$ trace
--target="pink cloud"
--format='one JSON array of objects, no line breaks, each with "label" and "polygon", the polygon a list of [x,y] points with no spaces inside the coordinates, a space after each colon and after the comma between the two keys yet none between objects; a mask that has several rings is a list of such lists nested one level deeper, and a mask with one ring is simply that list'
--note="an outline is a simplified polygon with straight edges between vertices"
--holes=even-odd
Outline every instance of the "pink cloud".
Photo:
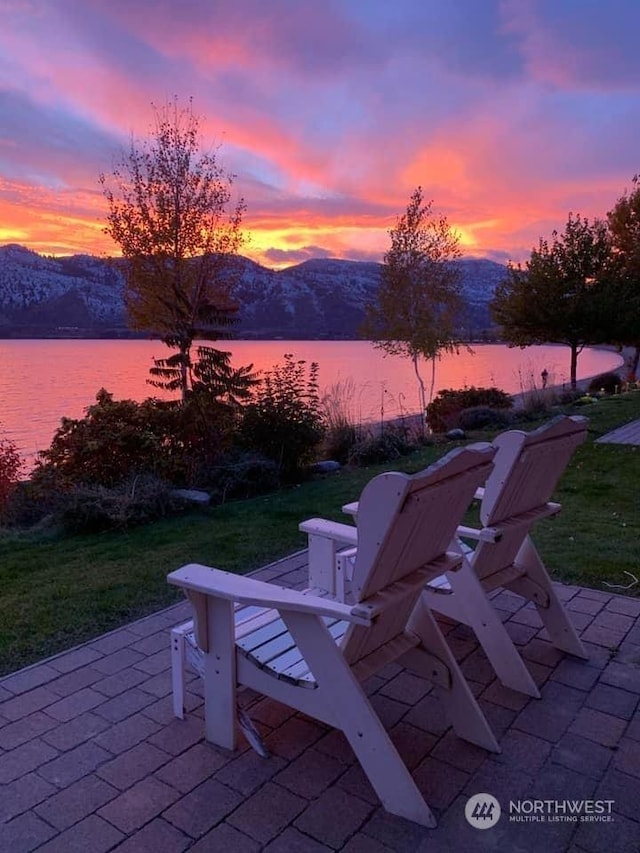
[{"label": "pink cloud", "polygon": [[605,214],[637,168],[636,140],[640,131],[640,88],[633,26],[625,26],[625,13],[637,18],[635,0],[617,0],[588,7],[529,0],[486,1],[481,14],[476,0],[413,2],[398,5],[337,2],[306,4],[244,0],[215,5],[206,0],[84,0],[49,0],[45,3],[3,5],[5,24],[0,31],[0,167],[2,212],[6,233],[28,233],[27,243],[103,250],[99,224],[105,211],[96,180],[131,133],[144,137],[153,123],[152,102],[161,105],[176,93],[183,104],[193,94],[196,111],[204,116],[203,135],[206,144],[221,142],[220,160],[238,175],[237,188],[248,200],[247,226],[255,235],[254,256],[279,258],[312,251],[345,257],[380,257],[388,242],[387,230],[406,206],[411,190],[418,184],[462,234],[469,253],[521,257],[543,236],[563,224],[570,209],[591,216]]},{"label": "pink cloud", "polygon": [[528,0],[505,0],[503,7],[504,30],[518,37],[528,70],[534,79],[562,88],[587,89],[610,91],[617,88],[635,90],[640,70],[640,54],[637,49],[637,33],[640,26],[640,7],[635,3],[624,0],[610,0],[606,3],[563,3]]}]

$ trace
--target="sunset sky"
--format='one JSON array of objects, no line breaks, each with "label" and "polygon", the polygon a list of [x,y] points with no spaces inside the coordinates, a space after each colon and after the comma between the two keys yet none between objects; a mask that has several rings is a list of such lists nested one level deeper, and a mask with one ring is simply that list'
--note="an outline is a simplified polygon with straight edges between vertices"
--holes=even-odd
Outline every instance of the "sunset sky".
[{"label": "sunset sky", "polygon": [[131,137],[144,138],[153,126],[153,105],[193,97],[195,112],[202,116],[205,148],[221,143],[219,157],[238,176],[236,186],[248,204],[244,225],[251,238],[245,254],[273,268],[320,256],[379,261],[388,245],[388,233],[418,183],[460,233],[465,255],[523,261],[539,238],[563,227],[569,211],[603,217],[640,169],[640,0],[0,0],[0,244],[15,242],[49,254],[117,252],[103,232],[105,206],[97,179]]}]

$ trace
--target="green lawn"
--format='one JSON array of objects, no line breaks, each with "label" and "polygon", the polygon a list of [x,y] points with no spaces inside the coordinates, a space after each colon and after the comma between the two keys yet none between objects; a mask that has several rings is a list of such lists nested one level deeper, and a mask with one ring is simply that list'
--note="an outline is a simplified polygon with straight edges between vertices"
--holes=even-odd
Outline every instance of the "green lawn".
[{"label": "green lawn", "polygon": [[[448,444],[426,448],[397,464],[343,472],[270,496],[197,511],[126,532],[58,538],[3,536],[0,542],[0,675],[93,637],[180,599],[178,592],[166,583],[166,573],[187,562],[196,561],[235,571],[248,571],[305,546],[304,538],[297,530],[298,522],[310,516],[341,518],[340,505],[357,497],[364,483],[379,471],[392,468],[413,471],[425,466],[452,446]],[[561,482],[557,497],[564,509],[557,519],[539,524],[534,537],[544,559],[558,579],[603,589],[602,582],[628,583],[624,570],[638,574],[638,547],[640,532],[640,447],[593,444],[593,439],[624,423],[640,417],[640,392],[636,392],[586,406],[578,410],[590,418],[590,439],[579,449]],[[477,434],[475,440],[489,437]]]}]

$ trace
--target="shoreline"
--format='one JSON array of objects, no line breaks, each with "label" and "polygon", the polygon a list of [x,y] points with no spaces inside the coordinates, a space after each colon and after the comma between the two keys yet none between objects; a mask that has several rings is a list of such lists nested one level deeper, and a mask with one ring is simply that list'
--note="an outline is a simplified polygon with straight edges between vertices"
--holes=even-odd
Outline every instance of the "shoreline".
[{"label": "shoreline", "polygon": [[[142,400],[154,395],[146,383],[149,363],[158,353],[158,345],[147,340],[12,340],[0,342],[7,366],[0,417],[0,435],[14,439],[26,464],[31,467],[39,449],[46,449],[62,418],[82,418],[87,407],[93,404],[97,389],[104,386],[118,399]],[[345,399],[353,421],[375,428],[382,421],[403,421],[420,415],[415,380],[409,360],[396,357],[387,359],[366,341],[245,341],[235,339],[218,343],[221,348],[232,351],[234,364],[253,362],[259,370],[268,370],[281,361],[283,352],[291,352],[309,364],[317,360],[321,366],[321,395],[340,394],[340,385],[353,384]],[[474,356],[461,355],[444,358],[439,366],[435,389],[492,386],[505,389],[515,400],[524,389],[540,384],[539,375],[545,363],[552,379],[565,379],[568,347],[559,345],[521,350],[517,347],[508,351],[504,344],[482,342],[473,346]],[[583,388],[593,376],[609,370],[619,370],[622,359],[613,346],[592,347],[578,363],[579,371],[584,363],[586,376],[578,381]],[[562,388],[562,382],[553,382],[549,384]]]}]

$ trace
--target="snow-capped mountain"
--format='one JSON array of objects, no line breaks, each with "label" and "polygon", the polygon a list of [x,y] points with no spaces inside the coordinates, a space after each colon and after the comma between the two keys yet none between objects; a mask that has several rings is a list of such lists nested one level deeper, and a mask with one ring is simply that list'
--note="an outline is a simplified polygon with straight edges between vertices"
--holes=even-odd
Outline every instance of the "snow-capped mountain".
[{"label": "snow-capped mountain", "polygon": [[357,330],[364,317],[364,305],[377,289],[380,279],[380,264],[327,259],[308,261],[276,272],[248,261],[236,290],[240,311],[240,328],[246,333],[268,337],[352,338],[357,336]]},{"label": "snow-capped mountain", "polygon": [[78,255],[62,258],[47,258],[20,246],[12,244],[0,248],[0,333],[7,335],[22,335],[31,331],[64,336],[65,329],[71,332],[81,329],[85,332],[115,330],[127,328],[123,298],[124,280],[117,266],[88,255]]},{"label": "snow-capped mountain", "polygon": [[[123,336],[129,334],[123,298],[124,282],[119,261],[110,261],[86,255],[49,259],[18,245],[0,246],[0,336]],[[379,286],[381,264],[329,259],[312,260],[278,271],[265,268],[245,258],[237,258],[241,268],[236,294],[240,309],[234,332],[236,337],[289,338],[355,338],[364,315],[364,306]],[[466,305],[465,316],[460,318],[461,328],[476,334],[491,326],[488,305],[497,284],[505,276],[505,267],[488,260],[460,260]]]}]

